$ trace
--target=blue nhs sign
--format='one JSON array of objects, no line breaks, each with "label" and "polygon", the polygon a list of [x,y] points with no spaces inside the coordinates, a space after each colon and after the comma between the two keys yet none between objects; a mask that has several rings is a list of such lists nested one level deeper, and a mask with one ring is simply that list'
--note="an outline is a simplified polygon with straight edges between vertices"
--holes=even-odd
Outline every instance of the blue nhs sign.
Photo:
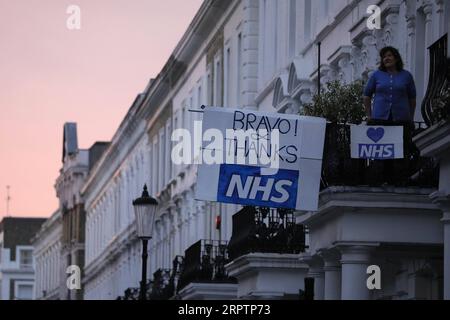
[{"label": "blue nhs sign", "polygon": [[278,169],[276,173],[272,175],[261,175],[261,167],[231,164],[221,164],[217,196],[217,200],[220,202],[241,204],[244,205],[261,206],[277,208],[291,208],[295,210],[296,206],[299,178],[299,171],[284,169]]},{"label": "blue nhs sign", "polygon": [[358,145],[359,149],[358,150],[359,158],[372,159],[393,159],[395,158],[394,149],[394,144],[360,144]]}]

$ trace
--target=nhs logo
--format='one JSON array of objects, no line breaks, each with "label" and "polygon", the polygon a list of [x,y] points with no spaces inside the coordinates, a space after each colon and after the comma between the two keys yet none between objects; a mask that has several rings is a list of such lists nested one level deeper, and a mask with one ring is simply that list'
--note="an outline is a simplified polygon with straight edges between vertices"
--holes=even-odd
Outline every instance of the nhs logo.
[{"label": "nhs logo", "polygon": [[261,168],[252,166],[228,164],[221,164],[220,169],[219,182],[217,194],[217,200],[220,202],[242,204],[242,205],[263,206],[277,208],[289,208],[296,209],[297,194],[299,181],[299,171],[283,169],[278,169],[276,173],[271,175],[261,174]]},{"label": "nhs logo", "polygon": [[394,157],[394,145],[392,144],[359,144],[359,158],[370,159],[393,159]]},{"label": "nhs logo", "polygon": [[351,128],[351,158],[370,159],[376,159],[378,160],[403,158],[403,127],[399,126],[366,126],[362,125],[358,126],[354,125]]}]

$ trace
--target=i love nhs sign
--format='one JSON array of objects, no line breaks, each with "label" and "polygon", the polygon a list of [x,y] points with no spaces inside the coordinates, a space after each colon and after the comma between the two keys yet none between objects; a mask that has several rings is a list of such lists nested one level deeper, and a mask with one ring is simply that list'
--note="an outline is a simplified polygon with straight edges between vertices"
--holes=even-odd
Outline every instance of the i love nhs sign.
[{"label": "i love nhs sign", "polygon": [[351,158],[370,159],[382,160],[403,158],[403,126],[377,126],[351,125]]},{"label": "i love nhs sign", "polygon": [[[276,208],[285,208],[299,210],[317,210],[318,202],[326,121],[322,118],[264,112],[241,109],[206,107],[203,113],[202,132],[205,137],[202,146],[202,157],[206,159],[214,157],[222,161],[218,163],[200,163],[197,172],[196,199],[209,201]],[[218,139],[218,133],[222,133],[223,138]],[[209,138],[216,131],[215,139]],[[269,158],[271,163],[267,163],[265,158]],[[238,132],[242,133],[234,136]]]}]

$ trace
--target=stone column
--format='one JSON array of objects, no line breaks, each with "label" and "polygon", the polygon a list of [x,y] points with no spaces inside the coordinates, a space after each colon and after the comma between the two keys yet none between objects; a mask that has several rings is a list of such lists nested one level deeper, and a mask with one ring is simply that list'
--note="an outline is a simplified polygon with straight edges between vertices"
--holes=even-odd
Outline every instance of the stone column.
[{"label": "stone column", "polygon": [[444,34],[446,30],[445,29],[444,4],[444,0],[435,0],[436,8],[436,15],[435,24],[436,22],[435,29],[441,35],[443,35]]},{"label": "stone column", "polygon": [[340,255],[338,251],[334,249],[329,250],[320,250],[319,254],[322,258],[324,263],[323,271],[324,269],[324,300],[337,300],[341,299],[341,276]]},{"label": "stone column", "polygon": [[[425,1],[425,3],[423,7],[423,11],[425,15],[425,46],[426,48],[432,44],[433,40],[433,29],[432,14],[433,16],[432,3],[429,1]],[[429,52],[427,49],[425,59],[425,65],[423,78],[424,78],[426,82],[428,81],[429,77],[430,61],[429,63]]]},{"label": "stone column", "polygon": [[416,40],[415,33],[415,29],[416,17],[414,13],[413,14],[409,14],[406,16],[407,34],[405,63],[407,67],[409,70],[413,70],[413,66],[415,63],[415,44]]},{"label": "stone column", "polygon": [[308,264],[309,268],[307,275],[307,277],[314,278],[314,300],[324,300],[324,275],[323,262],[322,258],[317,255],[312,256],[308,254],[304,254],[299,261],[305,262],[304,263]]},{"label": "stone column", "polygon": [[342,296],[341,295],[342,300],[366,300],[370,299],[370,293],[366,283],[368,277],[367,272],[367,268],[370,264],[370,252],[371,248],[367,246],[356,246],[351,245],[347,246],[340,246],[341,256],[342,280],[341,288]]},{"label": "stone column", "polygon": [[175,252],[175,256],[178,255],[183,255],[182,250],[181,236],[182,230],[182,226],[181,209],[175,205],[174,205],[171,210],[173,210],[174,214],[175,237],[175,240],[174,238],[175,244],[174,248]]},{"label": "stone column", "polygon": [[444,237],[444,292],[444,300],[450,300],[450,194],[446,194],[440,191],[436,191],[430,196],[433,202],[438,205],[443,212],[443,216],[441,220],[443,224],[444,232],[443,231]]}]

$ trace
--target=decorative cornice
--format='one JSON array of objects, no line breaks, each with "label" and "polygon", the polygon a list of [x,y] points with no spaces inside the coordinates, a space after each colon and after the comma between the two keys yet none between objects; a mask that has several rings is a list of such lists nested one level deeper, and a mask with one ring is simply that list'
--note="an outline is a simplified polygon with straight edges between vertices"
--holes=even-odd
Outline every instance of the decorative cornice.
[{"label": "decorative cornice", "polygon": [[447,194],[441,191],[437,191],[433,193],[430,196],[431,201],[439,207],[443,212],[448,213],[450,214],[450,194]]}]

